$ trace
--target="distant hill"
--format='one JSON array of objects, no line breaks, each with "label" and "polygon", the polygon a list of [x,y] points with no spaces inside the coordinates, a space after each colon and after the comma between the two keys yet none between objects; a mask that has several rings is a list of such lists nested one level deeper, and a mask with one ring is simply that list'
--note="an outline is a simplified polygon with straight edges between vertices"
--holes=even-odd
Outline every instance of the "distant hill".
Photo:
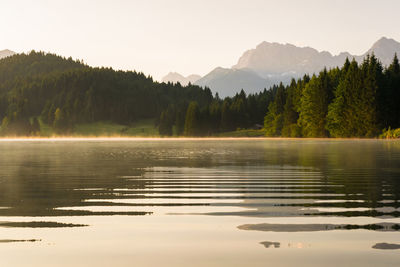
[{"label": "distant hill", "polygon": [[1,50],[0,53],[0,59],[11,56],[15,54],[16,54],[16,53],[10,50],[6,49],[7,50]]},{"label": "distant hill", "polygon": [[15,56],[3,58],[0,62],[0,92],[11,90],[13,86],[9,86],[8,82],[14,82],[16,78],[23,79],[55,73],[64,72],[77,69],[87,68],[87,66],[78,61],[74,61],[71,57],[67,59],[53,54],[48,54],[41,52],[32,51],[30,54],[15,54]]},{"label": "distant hill", "polygon": [[[0,135],[35,135],[38,130],[38,117],[44,123],[53,128],[56,133],[71,133],[76,125],[90,123],[103,122],[128,125],[141,120],[155,120],[160,118],[160,114],[170,106],[180,106],[185,107],[192,101],[196,100],[200,107],[209,105],[212,100],[211,92],[194,85],[184,87],[179,85],[154,82],[151,78],[135,71],[116,71],[110,68],[93,68],[73,59],[45,53],[32,51],[28,54],[18,54],[0,60]],[[34,117],[37,121],[31,121]],[[185,118],[183,113],[183,123]]]},{"label": "distant hill", "polygon": [[180,82],[179,83],[184,86],[188,85],[189,83],[193,84],[194,83],[202,77],[199,75],[193,74],[186,77],[178,73],[174,72],[171,72],[162,78],[162,82],[169,83],[167,82],[176,83]]},{"label": "distant hill", "polygon": [[256,93],[262,90],[259,89],[269,87],[270,83],[265,79],[261,77],[255,72],[250,69],[230,69],[218,67],[202,78],[198,80],[195,84],[204,87],[214,88],[213,89],[217,88],[219,89],[214,91],[218,92],[220,97],[231,96],[233,91],[238,92],[242,89],[246,90],[248,94],[249,93]]},{"label": "distant hill", "polygon": [[371,54],[374,53],[377,58],[379,58],[382,63],[386,66],[390,65],[393,59],[394,54],[397,53],[398,56],[400,56],[400,43],[394,40],[395,39],[391,39],[384,37],[383,37],[376,42],[375,42],[371,48],[365,53],[361,56],[355,58],[360,62],[367,54]]},{"label": "distant hill", "polygon": [[281,82],[288,84],[292,78],[299,78],[306,74],[310,74],[317,73],[325,67],[329,68],[342,66],[346,58],[354,58],[360,63],[366,55],[374,53],[381,62],[386,66],[390,64],[395,53],[400,54],[400,43],[392,39],[384,37],[373,44],[371,48],[363,54],[358,56],[345,52],[335,55],[325,51],[320,52],[314,48],[306,47],[300,47],[290,44],[284,44],[263,42],[254,49],[248,50],[239,58],[238,63],[230,69],[225,69],[219,68],[215,69],[201,79],[194,83],[201,86],[208,86],[214,93],[217,92],[222,96],[231,96],[243,89],[248,93],[258,92],[264,88],[268,88],[274,84]]}]

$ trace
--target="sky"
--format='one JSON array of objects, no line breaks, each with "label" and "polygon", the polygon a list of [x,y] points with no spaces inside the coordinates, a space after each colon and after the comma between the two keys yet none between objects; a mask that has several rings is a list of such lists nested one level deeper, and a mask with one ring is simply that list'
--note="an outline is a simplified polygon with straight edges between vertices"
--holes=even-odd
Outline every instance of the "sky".
[{"label": "sky", "polygon": [[400,41],[400,0],[209,0],[63,0],[0,0],[0,50],[9,49],[19,53],[37,50],[54,53],[67,57],[82,60],[89,65],[111,67],[115,69],[140,71],[158,80],[171,71],[178,72],[184,75],[194,74],[205,75],[217,66],[232,67],[246,50],[254,48],[263,41],[294,44],[298,46],[307,46],[337,54],[344,51],[357,55],[362,54],[371,47],[373,43],[383,36]]}]

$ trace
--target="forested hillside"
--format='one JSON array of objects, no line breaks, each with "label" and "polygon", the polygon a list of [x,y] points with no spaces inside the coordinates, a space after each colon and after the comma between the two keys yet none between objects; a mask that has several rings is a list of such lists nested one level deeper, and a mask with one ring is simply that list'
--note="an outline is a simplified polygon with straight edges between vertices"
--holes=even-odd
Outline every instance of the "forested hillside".
[{"label": "forested hillside", "polygon": [[32,52],[28,55],[20,54],[0,60],[0,114],[1,124],[0,133],[4,136],[25,135],[42,135],[41,125],[52,128],[54,132],[61,135],[72,134],[78,125],[103,122],[108,122],[128,126],[140,120],[153,121],[161,136],[209,136],[244,129],[255,129],[263,127],[267,136],[303,137],[376,137],[385,129],[400,128],[400,71],[398,59],[394,57],[392,64],[385,69],[374,55],[368,56],[361,64],[347,60],[342,68],[323,69],[318,75],[306,76],[298,80],[294,80],[287,86],[280,84],[256,94],[246,95],[243,90],[234,96],[222,99],[217,95],[213,96],[209,89],[193,85],[182,86],[178,83],[158,83],[141,73],[126,71],[118,71],[108,68],[92,68],[78,61],[40,52]]},{"label": "forested hillside", "polygon": [[[154,82],[151,77],[147,77],[141,73],[126,71],[116,71],[109,68],[92,68],[78,61],[40,52],[32,52],[27,55],[21,54],[0,60],[0,106],[1,134],[10,136],[17,135],[40,135],[40,125],[44,123],[50,127],[58,134],[73,134],[76,125],[80,124],[106,121],[123,125],[127,125],[140,120],[153,119],[155,127],[159,127],[161,135],[172,135],[172,126],[175,130],[175,134],[206,135],[224,130],[233,130],[239,127],[247,127],[257,122],[261,124],[272,94],[267,92],[247,97],[243,94],[232,99],[221,100],[217,97],[213,97],[209,89],[191,85],[183,86],[179,84],[163,83]],[[192,124],[196,130],[184,130],[187,110],[191,102],[196,102]]]},{"label": "forested hillside", "polygon": [[92,68],[85,65],[80,62],[50,54],[32,52],[28,55],[22,54],[7,58],[0,61],[0,118],[2,119],[1,130],[2,135],[31,135],[39,132],[37,119],[39,119],[53,127],[58,133],[67,134],[73,131],[75,125],[79,123],[85,123],[105,120],[123,124],[128,124],[136,120],[150,118],[158,118],[161,112],[173,103],[184,103],[197,100],[202,106],[212,102],[211,90],[193,86],[184,87],[177,85],[153,82],[152,78],[146,76],[141,73],[117,71],[105,68]]}]

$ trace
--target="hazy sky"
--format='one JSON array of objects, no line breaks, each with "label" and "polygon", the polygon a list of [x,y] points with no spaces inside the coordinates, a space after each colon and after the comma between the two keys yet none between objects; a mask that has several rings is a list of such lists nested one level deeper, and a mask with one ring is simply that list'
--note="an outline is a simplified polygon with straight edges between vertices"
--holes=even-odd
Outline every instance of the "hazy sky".
[{"label": "hazy sky", "polygon": [[170,71],[175,71],[186,75],[194,73],[204,75],[217,66],[230,67],[235,64],[244,51],[254,47],[262,41],[289,43],[302,46],[309,46],[336,54],[342,51],[347,51],[353,54],[362,54],[379,38],[384,36],[400,40],[400,0],[394,0],[231,0],[203,0],[199,1],[183,0],[91,0],[0,0],[0,49],[9,49],[18,52],[25,52],[35,49],[80,59],[93,66],[110,66],[116,69],[136,69],[159,79]]}]

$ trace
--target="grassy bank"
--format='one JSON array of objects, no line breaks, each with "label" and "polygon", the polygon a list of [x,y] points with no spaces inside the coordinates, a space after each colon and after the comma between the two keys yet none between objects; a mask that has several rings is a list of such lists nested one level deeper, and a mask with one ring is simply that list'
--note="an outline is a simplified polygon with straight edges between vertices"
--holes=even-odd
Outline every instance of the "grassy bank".
[{"label": "grassy bank", "polygon": [[[154,124],[154,119],[141,120],[129,125],[118,124],[107,121],[95,122],[96,123],[76,124],[71,133],[61,134],[57,134],[51,126],[44,123],[39,118],[40,130],[40,134],[31,136],[29,137],[63,137],[67,136],[72,138],[77,137],[154,137],[177,138],[186,137],[176,135],[176,129],[173,130],[174,134],[173,136],[160,136],[158,129]],[[203,138],[266,138],[266,129],[261,129],[257,130],[253,129],[239,129],[234,131],[219,133],[209,136],[203,136]],[[379,137],[381,139],[400,139],[400,128],[398,129],[389,129],[384,131]],[[269,137],[272,139],[278,139],[283,137]],[[339,138],[328,138],[331,139],[341,139]],[[19,137],[10,135],[9,137]],[[308,138],[300,138],[304,140]],[[349,138],[352,139],[359,139],[357,138]]]},{"label": "grassy bank", "polygon": [[384,130],[382,134],[381,133],[380,138],[389,139],[399,139],[400,137],[400,128],[396,129],[391,129],[389,128],[388,130]]},{"label": "grassy bank", "polygon": [[[160,137],[157,127],[154,126],[154,119],[150,119],[146,120],[141,120],[129,125],[123,125],[105,121],[75,125],[73,131],[66,135],[73,137],[110,137],[114,136],[131,137]],[[216,134],[211,137],[265,137],[265,130],[242,129],[234,131]],[[43,137],[59,136],[52,127],[39,120],[40,126],[40,136]],[[180,137],[175,134],[171,137]]]},{"label": "grassy bank", "polygon": [[243,130],[239,130],[228,132],[220,133],[217,135],[215,136],[220,137],[265,137],[266,133],[264,129],[257,130],[251,129],[241,129]]},{"label": "grassy bank", "polygon": [[[107,137],[116,136],[124,136],[153,137],[159,137],[158,130],[154,125],[154,121],[152,118],[147,120],[141,120],[129,125],[123,125],[105,121],[92,123],[81,124],[77,124],[74,128],[72,132],[68,135],[72,137],[77,136]],[[57,133],[48,125],[40,121],[40,136],[44,137],[57,136]]]}]

